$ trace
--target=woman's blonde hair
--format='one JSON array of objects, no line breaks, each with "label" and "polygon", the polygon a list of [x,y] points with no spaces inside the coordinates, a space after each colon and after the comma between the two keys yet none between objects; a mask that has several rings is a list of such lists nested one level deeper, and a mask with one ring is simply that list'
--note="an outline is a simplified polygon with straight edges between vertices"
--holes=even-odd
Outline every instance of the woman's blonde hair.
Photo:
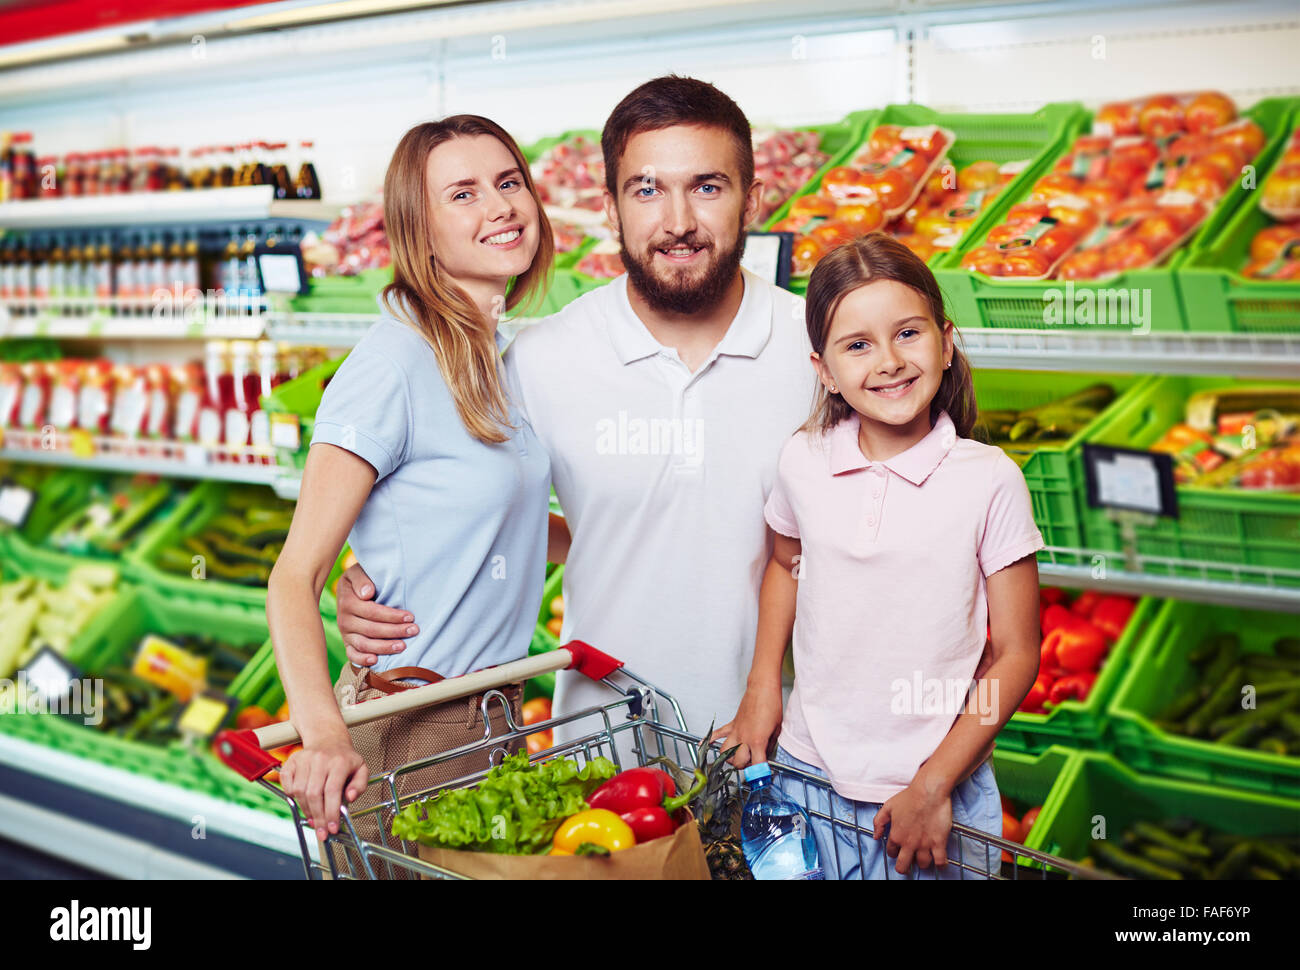
[{"label": "woman's blonde hair", "polygon": [[384,182],[384,217],[394,271],[393,282],[384,288],[381,298],[396,311],[404,311],[432,348],[463,423],[473,437],[488,444],[508,440],[507,429],[512,428],[495,337],[496,320],[487,321],[464,290],[445,274],[431,244],[428,189],[426,176],[429,153],[452,138],[489,135],[498,139],[515,158],[524,184],[537,205],[538,251],[529,269],[512,281],[503,310],[538,300],[549,284],[554,257],[554,238],[524,155],[509,134],[489,119],[474,115],[453,115],[440,121],[417,124],[402,137],[388,166]]}]

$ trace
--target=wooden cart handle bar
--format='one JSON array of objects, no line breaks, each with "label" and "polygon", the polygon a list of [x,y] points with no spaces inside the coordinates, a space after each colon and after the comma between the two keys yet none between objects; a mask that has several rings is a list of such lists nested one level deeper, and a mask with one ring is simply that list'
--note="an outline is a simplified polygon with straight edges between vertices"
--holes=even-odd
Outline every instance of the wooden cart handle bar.
[{"label": "wooden cart handle bar", "polygon": [[[360,704],[344,706],[341,711],[345,725],[350,727],[395,714],[469,696],[511,683],[520,682],[560,669],[574,669],[594,680],[600,680],[622,666],[622,662],[599,651],[584,642],[574,640],[556,650],[393,694]],[[282,722],[251,730],[224,730],[216,738],[216,752],[223,762],[250,780],[255,780],[281,763],[267,751],[300,742],[300,734],[291,722]]]}]

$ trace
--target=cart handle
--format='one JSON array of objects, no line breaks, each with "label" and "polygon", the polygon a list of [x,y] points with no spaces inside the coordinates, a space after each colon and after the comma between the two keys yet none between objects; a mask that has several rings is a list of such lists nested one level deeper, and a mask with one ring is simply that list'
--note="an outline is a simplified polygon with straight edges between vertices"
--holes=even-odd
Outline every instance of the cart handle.
[{"label": "cart handle", "polygon": [[[352,727],[395,714],[472,695],[511,683],[520,682],[560,669],[574,669],[594,680],[601,680],[623,666],[623,662],[609,656],[582,641],[575,640],[555,650],[361,703],[346,703],[341,710],[345,726]],[[291,722],[282,722],[255,729],[221,731],[216,738],[215,752],[223,762],[249,780],[256,780],[280,765],[280,761],[267,751],[300,742],[300,734]]]}]

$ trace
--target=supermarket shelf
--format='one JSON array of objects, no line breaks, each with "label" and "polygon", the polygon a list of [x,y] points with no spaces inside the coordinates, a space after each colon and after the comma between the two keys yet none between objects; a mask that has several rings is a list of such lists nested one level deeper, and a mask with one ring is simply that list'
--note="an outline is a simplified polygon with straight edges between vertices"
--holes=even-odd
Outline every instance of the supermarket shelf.
[{"label": "supermarket shelf", "polygon": [[1276,378],[1294,378],[1300,374],[1300,326],[1294,334],[1128,333],[1103,334],[1037,330],[987,329],[972,328],[960,331],[965,352],[975,366],[1004,369],[1123,372]]},{"label": "supermarket shelf", "polygon": [[274,341],[292,344],[333,347],[353,347],[380,317],[377,313],[309,313],[287,312],[267,314],[267,336]]},{"label": "supermarket shelf", "polygon": [[96,471],[114,471],[184,478],[211,479],[256,484],[273,485],[284,473],[276,464],[249,463],[250,453],[219,447],[148,440],[96,437],[80,432],[54,433],[50,441],[55,447],[42,447],[43,433],[11,430],[4,434],[0,460],[83,468]]},{"label": "supermarket shelf", "polygon": [[0,794],[0,836],[120,878],[303,878],[301,851],[290,820],[193,792],[12,737],[0,736],[0,791],[22,793],[21,801]]},{"label": "supermarket shelf", "polygon": [[93,317],[70,315],[44,315],[29,317],[6,316],[0,307],[0,338],[39,337],[92,340],[169,339],[257,339],[265,332],[265,321],[260,317],[227,317],[195,321],[182,316],[153,316]]},{"label": "supermarket shelf", "polygon": [[[1122,555],[1114,552],[1047,547],[1044,551],[1053,558],[1067,554],[1073,561],[1081,557],[1089,561],[1090,565],[1072,565],[1040,561],[1038,565],[1039,579],[1044,584],[1159,597],[1268,611],[1300,613],[1300,570],[1268,569],[1217,563],[1207,563],[1152,556],[1136,556],[1137,569],[1125,568],[1128,564]],[[1175,569],[1202,573],[1200,578],[1172,574]],[[1211,573],[1233,575],[1233,582],[1210,578]],[[1166,570],[1166,574],[1152,570]]]},{"label": "supermarket shelf", "polygon": [[274,187],[265,185],[210,189],[30,200],[0,204],[0,229],[42,230],[63,228],[185,224],[280,218],[330,223],[340,213],[342,206],[314,201],[273,199]]}]

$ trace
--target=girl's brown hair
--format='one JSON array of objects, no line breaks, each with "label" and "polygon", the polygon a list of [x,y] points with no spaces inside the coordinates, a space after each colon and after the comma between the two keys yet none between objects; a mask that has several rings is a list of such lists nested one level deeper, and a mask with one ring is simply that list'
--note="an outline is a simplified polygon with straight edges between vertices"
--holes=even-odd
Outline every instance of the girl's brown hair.
[{"label": "girl's brown hair", "polygon": [[533,182],[527,161],[511,136],[491,120],[475,115],[454,115],[440,121],[417,124],[401,138],[388,167],[384,182],[384,217],[394,271],[393,282],[383,289],[382,300],[395,310],[403,311],[433,349],[442,375],[449,388],[461,420],[471,435],[487,444],[508,440],[509,413],[495,337],[496,320],[486,320],[466,292],[444,273],[431,243],[428,193],[426,181],[427,161],[431,151],[453,138],[487,135],[497,138],[515,158],[524,184],[536,203],[539,237],[537,254],[528,270],[512,281],[503,310],[540,298],[547,287],[554,259],[554,242],[551,228]]},{"label": "girl's brown hair", "polygon": [[[905,244],[882,232],[873,232],[833,250],[819,261],[810,277],[806,300],[806,326],[812,349],[823,356],[833,317],[844,297],[859,287],[877,280],[892,280],[911,287],[926,300],[933,320],[941,328],[947,320],[942,294],[933,273]],[[939,389],[930,406],[930,421],[934,422],[940,411],[946,411],[953,422],[958,436],[969,439],[977,417],[977,407],[969,362],[956,344],[960,336],[953,325],[954,343],[952,363],[943,373]],[[827,431],[852,414],[852,408],[841,394],[832,394],[820,383],[811,415],[803,430],[815,432]]]}]

